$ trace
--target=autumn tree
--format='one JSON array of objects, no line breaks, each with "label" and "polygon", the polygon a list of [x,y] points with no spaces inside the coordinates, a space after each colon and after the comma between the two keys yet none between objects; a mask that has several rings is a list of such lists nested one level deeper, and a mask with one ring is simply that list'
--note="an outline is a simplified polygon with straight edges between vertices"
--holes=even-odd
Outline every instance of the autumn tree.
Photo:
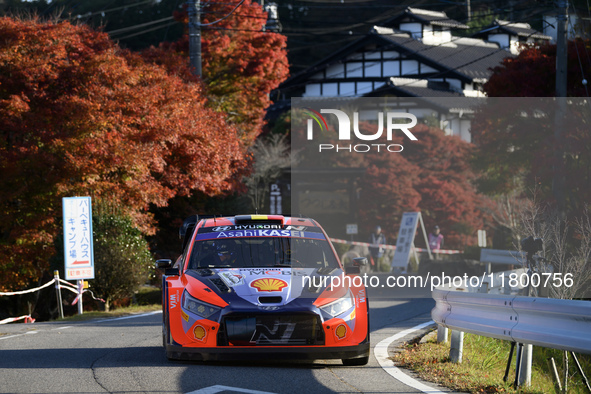
[{"label": "autumn tree", "polygon": [[[490,200],[478,192],[474,183],[476,176],[471,167],[471,160],[475,147],[455,136],[448,136],[441,130],[422,124],[413,127],[412,132],[418,140],[411,141],[401,133],[392,135],[392,140],[386,140],[385,136],[370,143],[384,147],[380,151],[374,149],[364,153],[342,151],[338,153],[334,151],[319,153],[317,144],[344,144],[338,138],[333,125],[329,124],[328,129],[315,136],[313,144],[305,138],[305,130],[297,126],[305,124],[305,114],[295,111],[292,120],[292,146],[296,151],[301,150],[301,156],[297,169],[330,169],[355,167],[365,170],[358,180],[359,192],[359,215],[363,230],[369,233],[377,223],[392,237],[399,227],[402,213],[420,210],[427,227],[438,225],[445,231],[446,245],[450,248],[461,248],[471,243],[475,232],[488,224],[489,218],[487,211],[491,204]],[[367,135],[375,133],[376,124],[362,121],[359,126],[362,133]],[[393,143],[404,147],[400,152],[388,152],[385,147]]]},{"label": "autumn tree", "polygon": [[[556,44],[549,44],[525,46],[518,56],[505,58],[501,64],[493,69],[488,82],[483,86],[488,97],[550,97],[555,96],[556,66]],[[567,55],[567,95],[573,97],[588,97],[587,85],[584,81],[591,73],[591,61],[586,54],[590,50],[591,41],[587,40],[578,39],[568,42]]]},{"label": "autumn tree", "polygon": [[61,196],[90,195],[96,200],[112,201],[146,234],[154,232],[153,222],[146,210],[151,206],[164,206],[171,197],[199,192],[212,195],[231,188],[244,156],[237,129],[226,122],[224,114],[208,108],[201,84],[188,82],[136,54],[122,50],[103,33],[65,22],[58,23],[0,18],[0,114],[3,122],[0,137],[0,289],[21,289],[40,276],[53,252],[52,241],[61,224]]},{"label": "autumn tree", "polygon": [[[557,178],[562,180],[561,188],[564,195],[565,209],[569,216],[581,216],[586,204],[591,197],[591,135],[588,130],[591,112],[586,99],[570,98],[564,112],[567,116],[560,116],[560,123],[556,121],[559,108],[555,100],[551,98],[508,98],[489,98],[487,102],[477,113],[472,125],[472,133],[474,142],[477,147],[474,164],[480,176],[478,182],[480,190],[490,195],[510,195],[516,190],[526,191],[534,187],[539,187],[543,202],[553,202],[555,198],[553,189]],[[560,137],[555,133],[558,127],[560,131]]]},{"label": "autumn tree", "polygon": [[[288,65],[286,49],[286,36],[262,30],[267,20],[267,14],[260,5],[250,0],[231,0],[206,2],[202,11],[202,80],[206,87],[205,92],[210,101],[208,105],[216,110],[227,113],[229,121],[238,127],[241,140],[247,145],[251,145],[262,131],[264,124],[265,110],[271,103],[269,93],[288,77]],[[179,41],[172,43],[161,43],[158,48],[147,49],[143,53],[144,58],[165,66],[175,74],[181,74],[191,80],[192,72],[188,64],[189,52],[189,35],[185,34]],[[176,14],[177,19],[187,24],[188,20],[187,12]],[[178,58],[184,59],[184,64],[179,62]]]}]

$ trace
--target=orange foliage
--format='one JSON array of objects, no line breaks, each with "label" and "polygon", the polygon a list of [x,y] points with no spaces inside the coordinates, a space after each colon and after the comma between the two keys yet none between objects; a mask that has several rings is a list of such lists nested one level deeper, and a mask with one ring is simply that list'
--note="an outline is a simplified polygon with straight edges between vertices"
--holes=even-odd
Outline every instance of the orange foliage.
[{"label": "orange foliage", "polygon": [[43,23],[39,21],[0,18],[0,116],[3,121],[0,139],[0,289],[22,288],[47,268],[54,236],[61,230],[61,197],[83,195],[112,202],[124,213],[131,215],[137,226],[147,233],[153,231],[151,217],[146,213],[149,205],[164,206],[170,198],[199,191],[212,196],[230,188],[245,156],[236,127],[226,122],[223,114],[208,108],[201,84],[189,82],[144,59],[140,56],[120,49],[103,33],[67,23]]},{"label": "orange foliage", "polygon": [[[232,13],[239,0],[210,1],[203,9],[202,24],[202,58],[203,80],[211,107],[229,114],[229,120],[239,128],[241,141],[250,146],[261,132],[264,125],[265,110],[272,103],[268,94],[287,78],[289,70],[286,49],[286,37],[276,33],[261,31],[267,20],[267,15],[259,4],[246,0]],[[157,48],[151,48],[143,52],[144,57],[164,66],[175,74],[182,75],[189,80],[193,79],[188,62],[189,46],[188,35],[184,35],[182,39],[174,43],[163,43]],[[177,19],[188,22],[188,16],[186,12],[177,14]],[[208,26],[208,25],[228,15],[226,19]]]}]

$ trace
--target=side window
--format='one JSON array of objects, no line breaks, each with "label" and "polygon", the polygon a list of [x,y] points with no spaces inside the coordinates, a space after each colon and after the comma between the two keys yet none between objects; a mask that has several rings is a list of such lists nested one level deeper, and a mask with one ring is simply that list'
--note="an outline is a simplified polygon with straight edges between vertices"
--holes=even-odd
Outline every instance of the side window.
[{"label": "side window", "polygon": [[[191,245],[191,241],[189,238],[185,244],[185,246],[183,251],[181,255],[175,264],[175,266],[177,265],[182,269],[186,266],[186,268],[187,269],[191,269],[192,267],[186,265],[187,256]],[[192,238],[192,233],[191,236]]]}]

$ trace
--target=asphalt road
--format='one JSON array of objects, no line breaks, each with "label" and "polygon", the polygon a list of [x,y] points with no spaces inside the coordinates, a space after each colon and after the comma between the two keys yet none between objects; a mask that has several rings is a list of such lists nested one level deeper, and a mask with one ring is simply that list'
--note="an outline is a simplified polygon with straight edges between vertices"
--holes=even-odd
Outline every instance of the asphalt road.
[{"label": "asphalt road", "polygon": [[236,363],[171,362],[166,359],[161,343],[161,313],[112,319],[70,323],[56,322],[25,324],[0,325],[0,393],[114,393],[118,392],[135,393],[258,393],[411,393],[419,391],[403,384],[385,372],[373,355],[373,347],[383,339],[430,320],[430,311],[434,305],[428,289],[382,289],[369,289],[372,354],[368,365],[361,367],[344,367],[339,360],[316,361],[312,364],[250,362]]}]

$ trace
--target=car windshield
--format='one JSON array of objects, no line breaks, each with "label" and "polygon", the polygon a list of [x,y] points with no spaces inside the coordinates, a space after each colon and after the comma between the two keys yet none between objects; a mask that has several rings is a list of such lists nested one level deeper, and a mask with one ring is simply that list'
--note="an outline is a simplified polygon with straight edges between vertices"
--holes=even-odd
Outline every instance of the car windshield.
[{"label": "car windshield", "polygon": [[227,267],[238,268],[261,267],[328,268],[340,268],[329,244],[326,240],[286,237],[243,237],[241,238],[228,238],[196,241],[193,247],[188,269],[209,268],[222,268]]}]

